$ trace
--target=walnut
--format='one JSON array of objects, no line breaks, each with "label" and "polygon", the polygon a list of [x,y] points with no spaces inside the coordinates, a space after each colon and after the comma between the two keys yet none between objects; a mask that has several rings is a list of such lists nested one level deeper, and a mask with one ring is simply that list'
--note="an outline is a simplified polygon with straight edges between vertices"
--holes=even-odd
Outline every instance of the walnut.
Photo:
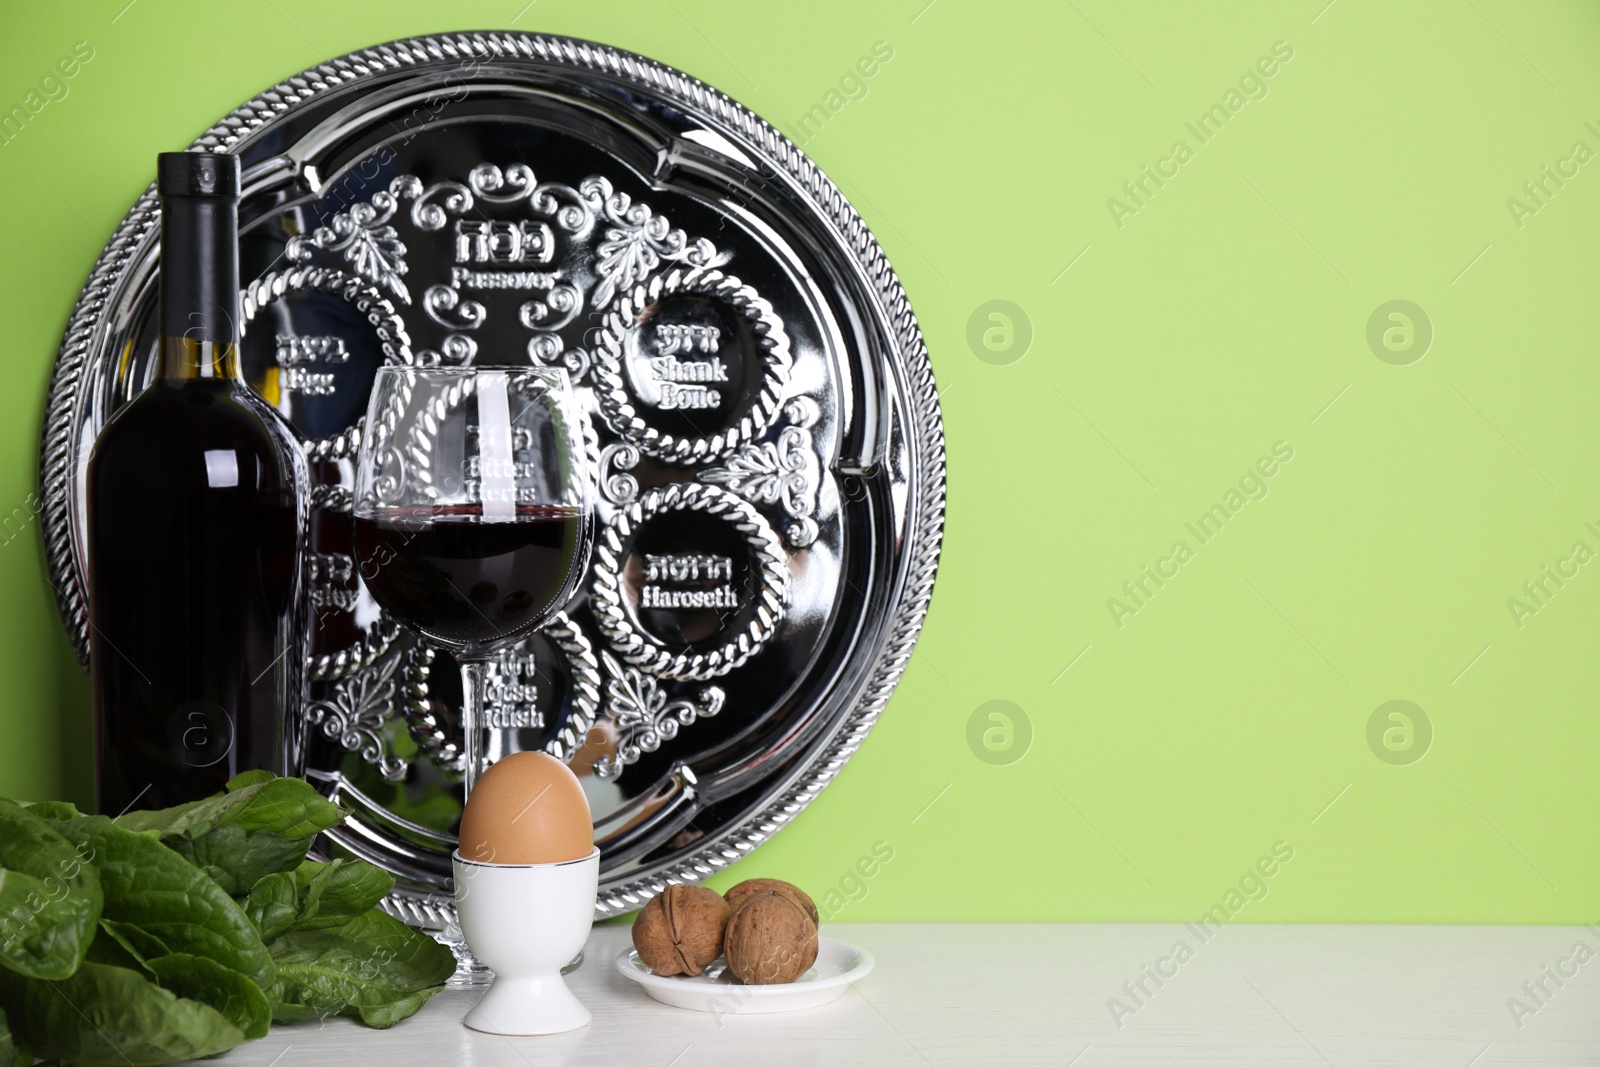
[{"label": "walnut", "polygon": [[818,929],[805,909],[790,897],[771,890],[761,890],[746,895],[728,921],[725,944],[728,970],[737,978],[750,986],[794,982],[812,966],[818,954]]},{"label": "walnut", "polygon": [[641,960],[656,974],[666,976],[680,975],[697,976],[722,953],[731,908],[716,891],[700,886],[673,884],[651,899],[638,915],[632,927],[632,939]]},{"label": "walnut", "polygon": [[815,925],[819,922],[818,910],[811,897],[793,884],[782,880],[769,878],[757,878],[744,881],[729,889],[724,896],[731,908],[736,910],[742,901],[752,894],[764,891],[775,892],[792,900],[806,911]]}]

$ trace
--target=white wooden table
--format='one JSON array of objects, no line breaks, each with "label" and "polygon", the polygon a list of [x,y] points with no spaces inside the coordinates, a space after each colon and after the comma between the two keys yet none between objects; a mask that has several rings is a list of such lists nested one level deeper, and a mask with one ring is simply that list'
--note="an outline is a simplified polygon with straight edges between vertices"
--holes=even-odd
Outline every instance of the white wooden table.
[{"label": "white wooden table", "polygon": [[[1228,926],[1203,943],[1191,927],[1146,925],[1045,925],[829,924],[823,934],[869,949],[877,959],[876,971],[834,1004],[799,1014],[720,1018],[659,1005],[614,971],[613,958],[630,943],[625,926],[596,928],[584,964],[567,981],[596,1017],[590,1026],[568,1035],[513,1039],[475,1033],[460,1023],[474,993],[448,991],[432,999],[418,1015],[388,1031],[372,1031],[346,1020],[274,1028],[270,1035],[207,1064],[288,1067],[394,1065],[496,1067],[553,1065],[785,1067],[806,1064],[1051,1064],[1090,1067],[1169,1064],[1284,1065],[1294,1064],[1477,1067],[1600,1064],[1600,933],[1567,927]],[[1147,966],[1172,976],[1132,986]],[[1580,964],[1571,953],[1580,940],[1597,956]],[[1194,953],[1184,962],[1170,954],[1181,938]],[[1511,997],[1531,1010],[1513,1015]],[[1128,1010],[1112,1013],[1113,996]]]}]

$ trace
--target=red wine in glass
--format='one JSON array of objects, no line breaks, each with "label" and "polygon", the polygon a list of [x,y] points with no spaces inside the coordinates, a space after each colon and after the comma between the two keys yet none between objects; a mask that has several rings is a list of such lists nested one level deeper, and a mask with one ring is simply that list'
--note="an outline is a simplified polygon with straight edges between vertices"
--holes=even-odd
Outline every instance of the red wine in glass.
[{"label": "red wine in glass", "polygon": [[481,503],[382,508],[355,519],[355,539],[361,575],[375,598],[400,622],[434,643],[458,654],[491,651],[547,621],[566,600],[586,546],[587,518],[576,509],[549,505],[518,505],[513,521],[485,521]]}]

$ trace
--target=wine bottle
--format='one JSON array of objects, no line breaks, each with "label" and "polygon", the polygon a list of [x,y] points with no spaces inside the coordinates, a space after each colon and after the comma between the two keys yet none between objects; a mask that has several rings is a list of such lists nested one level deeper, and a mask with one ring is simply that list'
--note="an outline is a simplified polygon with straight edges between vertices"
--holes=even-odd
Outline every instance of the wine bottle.
[{"label": "wine bottle", "polygon": [[128,808],[160,808],[210,795],[241,770],[263,768],[280,774],[298,771],[304,683],[303,616],[298,606],[308,498],[305,461],[294,433],[275,409],[250,390],[240,374],[238,212],[241,178],[237,156],[184,151],[161,154],[157,165],[161,207],[159,359],[155,380],[111,417],[96,440],[87,467],[86,496],[91,662],[99,809],[112,816]]}]

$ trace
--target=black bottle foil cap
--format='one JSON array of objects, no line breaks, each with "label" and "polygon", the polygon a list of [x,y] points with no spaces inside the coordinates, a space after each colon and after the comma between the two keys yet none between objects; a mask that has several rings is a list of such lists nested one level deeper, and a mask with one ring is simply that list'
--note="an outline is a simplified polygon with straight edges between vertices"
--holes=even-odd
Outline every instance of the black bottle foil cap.
[{"label": "black bottle foil cap", "polygon": [[241,188],[241,171],[238,156],[208,152],[165,152],[158,155],[158,192],[163,196],[196,196],[239,197]]}]

